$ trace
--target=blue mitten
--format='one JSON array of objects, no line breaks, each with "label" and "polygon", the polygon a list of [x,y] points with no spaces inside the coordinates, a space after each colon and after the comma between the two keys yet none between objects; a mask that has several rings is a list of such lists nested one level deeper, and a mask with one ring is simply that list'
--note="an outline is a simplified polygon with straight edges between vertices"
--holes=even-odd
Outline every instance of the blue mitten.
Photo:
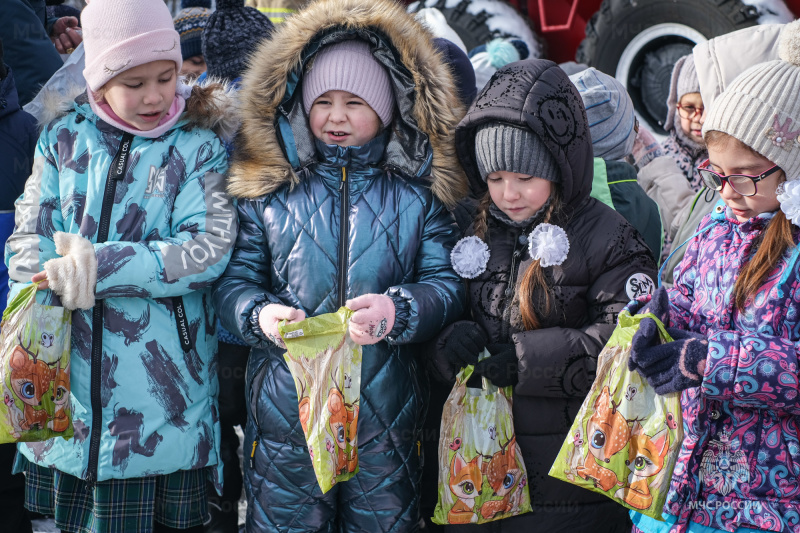
[{"label": "blue mitten", "polygon": [[[656,331],[655,336],[656,345],[645,341],[643,337],[638,343],[632,343],[629,367],[634,367],[660,395],[681,391],[685,389],[698,386],[702,383],[708,351],[708,339],[703,335],[674,328],[668,328],[667,333],[675,340],[662,344],[658,344],[659,340],[658,332],[653,319],[646,319]],[[640,324],[640,332],[645,319]]]}]

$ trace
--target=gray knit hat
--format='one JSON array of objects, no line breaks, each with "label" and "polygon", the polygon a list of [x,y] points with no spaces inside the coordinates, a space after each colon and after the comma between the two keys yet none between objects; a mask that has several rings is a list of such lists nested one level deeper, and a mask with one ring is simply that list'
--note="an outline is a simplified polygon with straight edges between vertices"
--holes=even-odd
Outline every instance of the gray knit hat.
[{"label": "gray knit hat", "polygon": [[348,40],[328,46],[320,51],[307,71],[303,83],[302,92],[305,111],[308,114],[314,101],[321,95],[331,90],[340,90],[349,92],[361,98],[376,112],[385,127],[393,120],[394,97],[388,72],[374,57],[369,45],[365,41],[355,40]]},{"label": "gray knit hat", "polygon": [[785,172],[787,180],[796,180],[800,178],[800,100],[797,96],[800,92],[800,20],[786,25],[780,37],[778,49],[780,59],[758,64],[741,74],[714,102],[703,127],[703,135],[710,131],[719,131],[729,134],[779,166]]},{"label": "gray knit hat", "polygon": [[486,181],[489,174],[498,171],[508,171],[542,178],[556,183],[560,182],[560,173],[558,165],[552,155],[544,144],[532,131],[518,127],[492,122],[479,127],[475,137],[475,152],[478,170],[483,180]]},{"label": "gray knit hat", "polygon": [[700,86],[694,60],[694,56],[691,53],[686,56],[679,58],[673,69],[667,102],[668,110],[664,127],[665,131],[669,131],[673,128],[677,111],[677,104],[685,94],[696,92],[700,93]]},{"label": "gray knit hat", "polygon": [[217,0],[216,9],[209,17],[206,23],[202,39],[202,52],[207,64],[209,76],[223,79],[232,80],[240,77],[246,68],[249,57],[263,39],[269,38],[274,26],[268,17],[255,8],[244,6],[244,0]]},{"label": "gray knit hat", "polygon": [[636,137],[633,103],[624,86],[615,78],[593,68],[588,68],[578,73],[571,75],[570,79],[579,91],[585,107],[592,141],[594,156],[606,160],[619,160],[631,154]]}]

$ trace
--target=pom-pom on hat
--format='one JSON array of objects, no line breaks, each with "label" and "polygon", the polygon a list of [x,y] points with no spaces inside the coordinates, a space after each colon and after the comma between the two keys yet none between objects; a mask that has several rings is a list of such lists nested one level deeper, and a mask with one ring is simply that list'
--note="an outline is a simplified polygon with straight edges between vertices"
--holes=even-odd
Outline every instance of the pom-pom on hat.
[{"label": "pom-pom on hat", "polygon": [[349,92],[363,99],[376,113],[385,127],[393,120],[394,97],[389,76],[386,70],[373,56],[367,42],[356,40],[350,40],[328,46],[319,51],[307,71],[303,83],[303,102],[306,113],[308,114],[315,99],[330,90],[340,90]]},{"label": "pom-pom on hat", "polygon": [[194,56],[202,55],[202,37],[204,28],[211,13],[210,6],[210,1],[204,1],[195,0],[181,2],[182,8],[174,19],[174,25],[180,36],[181,52],[184,60]]},{"label": "pom-pom on hat", "polygon": [[263,39],[270,37],[274,27],[268,17],[255,8],[244,6],[244,0],[217,0],[216,9],[209,17],[203,32],[202,45],[202,52],[207,65],[208,76],[230,80],[238,79],[246,69],[249,58]]},{"label": "pom-pom on hat", "polygon": [[170,12],[163,0],[92,0],[83,11],[81,17],[85,58],[84,76],[88,87],[93,91],[97,91],[108,81],[122,72],[146,63],[161,60],[170,60],[176,63],[176,68],[181,69],[183,59],[181,54],[180,37],[174,27]]},{"label": "pom-pom on hat", "polygon": [[632,152],[636,136],[633,103],[624,86],[616,79],[592,67],[572,75],[570,79],[578,90],[585,105],[592,142],[594,156],[608,160],[620,160]]},{"label": "pom-pom on hat", "polygon": [[714,102],[703,125],[703,134],[712,131],[721,131],[734,137],[779,166],[785,172],[787,180],[800,180],[800,99],[796,98],[800,90],[800,20],[786,25],[779,39],[779,59],[756,65],[738,76]]}]

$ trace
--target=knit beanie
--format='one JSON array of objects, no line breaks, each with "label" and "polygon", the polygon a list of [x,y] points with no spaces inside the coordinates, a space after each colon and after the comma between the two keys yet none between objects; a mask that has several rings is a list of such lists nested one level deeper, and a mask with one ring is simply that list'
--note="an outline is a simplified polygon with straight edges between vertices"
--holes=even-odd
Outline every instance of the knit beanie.
[{"label": "knit beanie", "polygon": [[303,101],[305,110],[308,115],[315,99],[329,90],[340,90],[349,92],[361,98],[375,111],[384,126],[388,125],[392,120],[394,104],[394,97],[388,72],[374,57],[367,42],[358,40],[350,40],[330,45],[320,51],[306,72],[303,84]]},{"label": "knit beanie", "polygon": [[88,86],[92,91],[96,91],[120,73],[143,64],[160,60],[170,60],[176,63],[177,69],[181,68],[183,59],[181,53],[180,38],[174,27],[170,12],[163,0],[92,0],[82,12],[83,40],[86,66],[83,72]]},{"label": "knit beanie", "polygon": [[208,76],[230,80],[238,79],[247,67],[248,59],[263,39],[270,37],[274,27],[270,19],[255,8],[244,6],[244,0],[217,0],[217,8],[209,17],[203,32],[202,45],[202,52],[206,62]]},{"label": "knit beanie", "polygon": [[625,88],[617,79],[591,67],[571,76],[570,79],[578,90],[585,106],[592,142],[594,156],[606,160],[619,160],[632,153],[636,135],[633,103]]},{"label": "knit beanie", "polygon": [[211,3],[210,0],[191,0],[181,2],[182,8],[174,19],[174,27],[180,36],[181,50],[182,56],[184,60],[194,56],[202,55],[202,40],[203,30],[211,13],[210,7]]},{"label": "knit beanie", "polygon": [[691,53],[677,60],[673,69],[667,103],[668,111],[664,127],[665,131],[669,131],[674,127],[677,110],[677,104],[685,94],[696,92],[700,93],[700,87],[694,61],[694,57]]},{"label": "knit beanie", "polygon": [[785,172],[787,180],[797,180],[800,176],[800,99],[796,98],[800,90],[800,20],[786,25],[780,36],[778,47],[778,55],[780,59],[758,64],[739,75],[714,102],[703,126],[703,135],[710,131],[721,131],[739,140],[778,166]]},{"label": "knit beanie", "polygon": [[437,50],[442,53],[445,62],[449,67],[453,75],[453,79],[461,101],[465,108],[469,108],[477,94],[474,69],[467,55],[454,43],[444,38],[434,38],[433,43]]},{"label": "knit beanie", "polygon": [[479,127],[475,137],[475,152],[478,171],[485,182],[490,173],[498,171],[508,171],[542,178],[552,182],[560,183],[560,173],[558,165],[550,152],[541,140],[531,131],[524,128],[491,122]]}]

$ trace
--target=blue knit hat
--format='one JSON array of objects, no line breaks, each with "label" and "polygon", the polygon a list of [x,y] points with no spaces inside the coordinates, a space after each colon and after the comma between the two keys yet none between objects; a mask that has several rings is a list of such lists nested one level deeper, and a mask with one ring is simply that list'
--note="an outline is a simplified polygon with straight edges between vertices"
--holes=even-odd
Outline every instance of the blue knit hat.
[{"label": "blue knit hat", "polygon": [[205,26],[211,13],[211,0],[185,0],[181,2],[181,9],[173,20],[175,29],[180,34],[181,53],[184,60],[197,55],[202,55],[202,35]]},{"label": "blue knit hat", "polygon": [[624,86],[615,78],[593,68],[589,68],[569,77],[577,88],[585,105],[593,146],[594,156],[606,160],[620,160],[631,153],[636,136],[633,103]]}]

